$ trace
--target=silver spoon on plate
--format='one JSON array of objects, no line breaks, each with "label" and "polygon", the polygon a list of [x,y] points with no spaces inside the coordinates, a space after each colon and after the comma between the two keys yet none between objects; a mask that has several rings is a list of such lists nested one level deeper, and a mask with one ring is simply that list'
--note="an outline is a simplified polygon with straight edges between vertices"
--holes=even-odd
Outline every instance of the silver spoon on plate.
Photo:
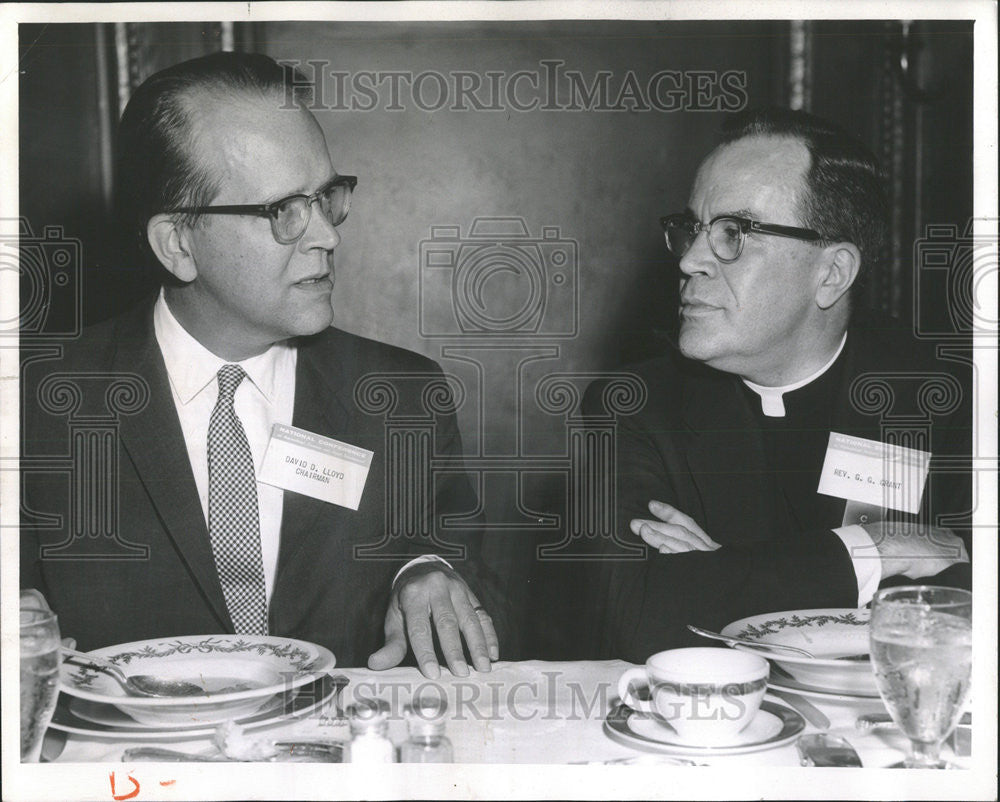
[{"label": "silver spoon on plate", "polygon": [[761,651],[778,651],[815,659],[814,655],[806,650],[796,647],[788,646],[781,644],[760,642],[742,638],[727,636],[697,627],[689,624],[687,628],[694,633],[707,638],[720,641],[730,645],[741,645],[757,649]]},{"label": "silver spoon on plate", "polygon": [[182,680],[172,680],[162,679],[149,675],[138,675],[126,676],[118,666],[106,659],[65,647],[61,651],[75,660],[84,662],[110,675],[132,696],[145,697],[182,697],[204,695],[204,689],[193,683]]}]

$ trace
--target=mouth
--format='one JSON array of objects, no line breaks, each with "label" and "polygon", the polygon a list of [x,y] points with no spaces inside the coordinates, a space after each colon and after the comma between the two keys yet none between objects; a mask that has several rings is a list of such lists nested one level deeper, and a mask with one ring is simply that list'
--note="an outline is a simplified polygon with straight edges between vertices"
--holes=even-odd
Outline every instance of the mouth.
[{"label": "mouth", "polygon": [[716,306],[696,301],[682,301],[680,309],[681,315],[687,317],[698,316],[713,313],[711,312],[721,311],[721,307]]},{"label": "mouth", "polygon": [[332,277],[330,273],[325,273],[317,275],[311,276],[294,283],[298,287],[308,288],[317,287],[321,288],[332,287]]}]

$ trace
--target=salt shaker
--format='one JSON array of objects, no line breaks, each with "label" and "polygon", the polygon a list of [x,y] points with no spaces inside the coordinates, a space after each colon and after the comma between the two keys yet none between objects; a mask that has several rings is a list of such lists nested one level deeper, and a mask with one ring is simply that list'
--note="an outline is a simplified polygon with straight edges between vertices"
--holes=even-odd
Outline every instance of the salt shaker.
[{"label": "salt shaker", "polygon": [[348,707],[347,712],[352,736],[348,751],[348,759],[350,763],[372,764],[395,763],[395,749],[387,734],[389,709],[387,703],[382,700],[367,700]]},{"label": "salt shaker", "polygon": [[453,763],[453,751],[451,742],[444,734],[447,705],[444,700],[418,700],[405,708],[405,716],[407,723],[409,738],[400,748],[400,761],[404,763]]}]

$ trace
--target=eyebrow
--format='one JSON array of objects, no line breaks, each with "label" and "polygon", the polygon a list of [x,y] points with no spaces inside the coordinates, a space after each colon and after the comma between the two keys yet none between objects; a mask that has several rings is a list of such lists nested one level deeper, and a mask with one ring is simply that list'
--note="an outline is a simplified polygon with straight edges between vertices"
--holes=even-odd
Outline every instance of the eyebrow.
[{"label": "eyebrow", "polygon": [[[746,208],[721,212],[713,215],[711,219],[722,217],[742,217],[758,221],[759,215]],[[684,213],[691,216],[693,219],[698,220],[698,216],[689,206],[685,208]]]}]

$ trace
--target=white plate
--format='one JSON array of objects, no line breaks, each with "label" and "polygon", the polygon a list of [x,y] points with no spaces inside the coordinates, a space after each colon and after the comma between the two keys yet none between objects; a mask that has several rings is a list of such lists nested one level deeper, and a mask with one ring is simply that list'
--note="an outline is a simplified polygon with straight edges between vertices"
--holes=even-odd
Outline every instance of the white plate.
[{"label": "white plate", "polygon": [[741,619],[725,626],[721,631],[723,635],[766,643],[799,647],[813,654],[813,658],[790,654],[769,658],[798,681],[809,686],[847,694],[878,695],[874,675],[869,660],[844,660],[839,658],[870,653],[869,636],[870,609],[862,608],[831,608],[770,613]]},{"label": "white plate", "polygon": [[[142,741],[165,742],[213,737],[217,726],[201,726],[178,729],[136,728],[111,726],[87,720],[76,715],[71,710],[72,706],[67,697],[60,696],[60,700],[50,724],[52,728],[74,734],[99,739],[121,741]],[[284,703],[239,721],[245,730],[257,730],[292,719],[301,718],[328,704],[347,684],[346,678],[325,675],[302,688],[290,699],[283,697]],[[104,712],[98,714],[104,717],[112,714]],[[107,710],[117,711],[112,705]]]},{"label": "white plate", "polygon": [[[135,720],[114,706],[71,697],[68,707],[70,713],[80,719],[111,728],[160,732],[172,730],[189,730],[206,725],[217,726],[217,722],[212,721],[208,722],[193,719],[182,723],[166,722],[153,726]],[[260,716],[269,716],[276,710],[282,709],[291,698],[285,695],[277,695],[267,700],[264,706],[250,716],[234,719],[240,722]]]},{"label": "white plate", "polygon": [[873,694],[850,693],[814,687],[797,681],[793,678],[776,676],[772,673],[771,677],[768,681],[768,686],[776,690],[790,692],[798,695],[830,701],[877,703],[881,703],[881,697],[877,692]]},{"label": "white plate", "polygon": [[722,755],[748,753],[774,748],[789,742],[802,732],[806,723],[799,713],[787,707],[768,701],[764,701],[754,720],[728,745],[701,746],[686,742],[669,726],[643,713],[634,711],[623,704],[616,706],[608,715],[604,723],[604,731],[611,739],[628,746],[649,751],[691,755]]}]

